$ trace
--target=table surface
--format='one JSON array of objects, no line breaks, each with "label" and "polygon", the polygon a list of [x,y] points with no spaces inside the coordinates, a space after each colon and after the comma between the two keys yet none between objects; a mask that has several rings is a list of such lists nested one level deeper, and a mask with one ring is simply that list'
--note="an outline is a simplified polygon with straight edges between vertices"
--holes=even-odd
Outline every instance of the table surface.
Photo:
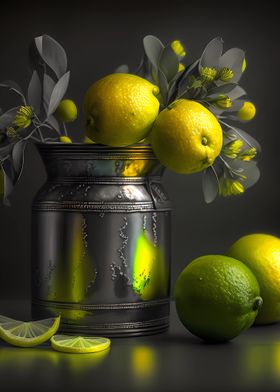
[{"label": "table surface", "polygon": [[[35,348],[15,348],[0,341],[0,390],[4,392],[25,390],[30,391],[113,391],[132,392],[136,391],[171,392],[184,391],[188,392],[213,391],[217,392],[242,391],[259,391],[263,392],[280,391],[280,324],[252,328],[231,342],[220,344],[207,344],[191,335],[181,324],[177,317],[173,302],[171,308],[170,328],[168,332],[153,336],[132,338],[114,338],[110,349],[103,353],[89,354],[66,354],[53,351],[48,343]],[[0,314],[20,319],[27,320],[30,313],[29,301],[9,301],[0,301]]]}]

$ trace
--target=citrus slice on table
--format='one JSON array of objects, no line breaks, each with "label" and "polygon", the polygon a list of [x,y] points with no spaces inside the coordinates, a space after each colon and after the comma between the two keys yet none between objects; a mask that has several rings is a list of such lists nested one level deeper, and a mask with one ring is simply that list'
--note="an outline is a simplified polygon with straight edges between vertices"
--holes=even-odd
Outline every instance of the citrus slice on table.
[{"label": "citrus slice on table", "polygon": [[51,345],[53,349],[58,351],[70,353],[90,353],[97,352],[105,350],[109,348],[111,343],[110,339],[102,337],[88,337],[76,336],[60,335],[56,335],[51,338]]},{"label": "citrus slice on table", "polygon": [[0,336],[3,340],[12,345],[20,347],[31,347],[39,345],[50,339],[57,331],[59,327],[60,321],[60,316],[54,318],[50,318],[42,320],[26,322],[16,320],[0,315]]}]

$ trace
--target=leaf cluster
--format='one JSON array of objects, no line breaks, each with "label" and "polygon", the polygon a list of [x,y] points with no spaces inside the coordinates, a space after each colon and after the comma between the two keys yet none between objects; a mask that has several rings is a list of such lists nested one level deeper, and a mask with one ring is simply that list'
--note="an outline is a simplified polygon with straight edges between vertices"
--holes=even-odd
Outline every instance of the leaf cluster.
[{"label": "leaf cluster", "polygon": [[[9,205],[9,198],[22,173],[24,162],[24,154],[28,140],[43,142],[52,141],[56,141],[61,133],[59,124],[54,114],[58,106],[66,93],[69,83],[70,73],[67,69],[67,58],[65,50],[58,42],[48,35],[44,35],[35,38],[30,45],[29,50],[29,57],[31,72],[31,76],[26,93],[15,81],[7,80],[0,83],[0,87],[16,94],[19,98],[19,105],[10,109],[5,112],[0,111],[0,165],[1,177],[4,184],[0,184],[0,191],[3,190],[3,198],[4,204]],[[54,133],[55,137],[48,137],[47,132]]]}]

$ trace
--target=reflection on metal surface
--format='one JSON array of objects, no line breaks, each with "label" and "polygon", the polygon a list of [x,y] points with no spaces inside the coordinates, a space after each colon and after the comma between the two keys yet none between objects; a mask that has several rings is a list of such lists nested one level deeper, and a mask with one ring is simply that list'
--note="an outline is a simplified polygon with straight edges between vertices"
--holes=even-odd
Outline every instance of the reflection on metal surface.
[{"label": "reflection on metal surface", "polygon": [[123,176],[128,177],[134,177],[140,175],[145,175],[150,166],[150,162],[146,160],[129,160],[123,162],[123,166],[120,174]]},{"label": "reflection on metal surface", "polygon": [[[61,257],[61,262],[56,264],[56,270],[52,275],[48,299],[62,302],[64,301],[76,303],[82,302],[88,290],[90,289],[94,282],[96,277],[96,272],[93,263],[89,257],[87,250],[88,245],[87,240],[87,225],[85,217],[82,215],[73,215],[68,228],[68,236],[70,237],[62,240],[67,241],[68,246],[64,245],[62,248],[64,253]],[[77,319],[77,315],[75,315],[74,319]]]},{"label": "reflection on metal surface", "polygon": [[168,278],[163,253],[156,245],[156,243],[150,241],[145,230],[143,230],[136,242],[133,269],[133,282],[132,286],[135,293],[136,293],[144,300],[150,300],[154,298],[167,295],[166,291]]},{"label": "reflection on metal surface", "polygon": [[138,379],[142,381],[149,381],[154,378],[158,365],[157,353],[152,347],[147,345],[145,346],[140,345],[142,346],[137,346],[132,348],[132,356],[131,360],[133,375]]}]

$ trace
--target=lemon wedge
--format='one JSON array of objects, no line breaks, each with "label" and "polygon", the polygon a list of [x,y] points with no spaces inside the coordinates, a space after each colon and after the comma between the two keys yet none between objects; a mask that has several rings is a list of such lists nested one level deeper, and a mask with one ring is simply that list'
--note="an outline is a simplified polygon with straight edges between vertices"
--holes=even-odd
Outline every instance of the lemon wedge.
[{"label": "lemon wedge", "polygon": [[26,322],[16,320],[0,315],[0,336],[3,340],[12,345],[20,347],[31,347],[39,345],[50,339],[57,331],[59,327],[60,321],[60,316],[54,318],[50,318],[42,320]]},{"label": "lemon wedge", "polygon": [[105,350],[109,348],[111,343],[110,339],[102,337],[84,337],[78,336],[58,335],[54,335],[51,339],[51,345],[54,350],[63,352],[72,353],[90,353],[97,352]]}]

